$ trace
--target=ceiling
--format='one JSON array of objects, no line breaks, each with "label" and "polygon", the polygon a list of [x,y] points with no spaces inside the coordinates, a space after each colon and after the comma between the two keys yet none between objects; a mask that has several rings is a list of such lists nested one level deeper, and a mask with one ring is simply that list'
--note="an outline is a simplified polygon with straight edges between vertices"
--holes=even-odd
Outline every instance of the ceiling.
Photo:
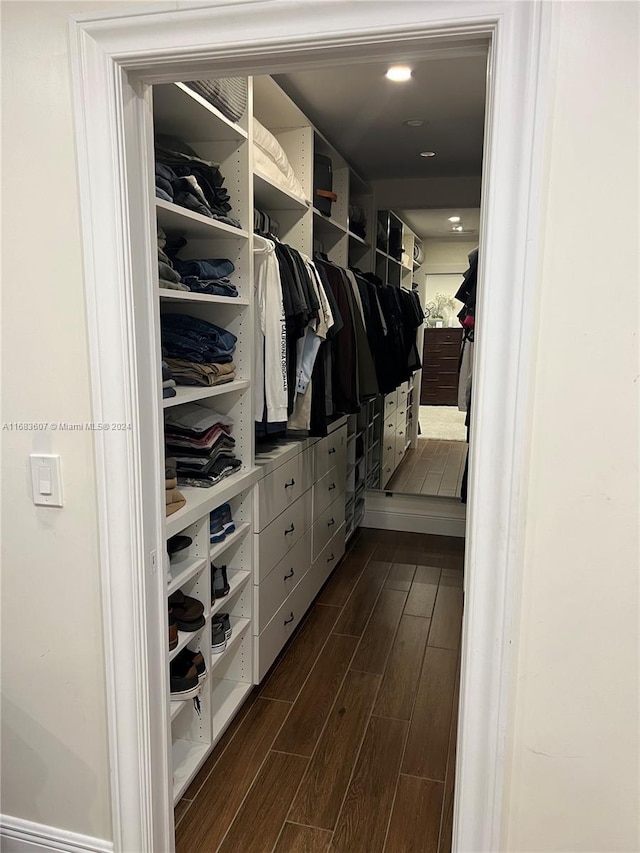
[{"label": "ceiling", "polygon": [[[439,209],[405,210],[398,210],[398,215],[412,230],[424,239],[447,239],[478,242],[480,213],[479,209],[451,208]],[[460,221],[454,224],[448,220],[453,216],[460,216]],[[463,231],[453,231],[454,226],[462,226]]]},{"label": "ceiling", "polygon": [[[384,77],[390,63],[381,61],[278,75],[274,78],[317,128],[363,178],[376,186],[376,195],[394,199],[391,205],[422,239],[477,239],[479,210],[469,208],[468,182],[475,179],[479,191],[482,162],[487,56],[486,47],[475,42],[408,63],[412,69],[412,79],[404,83],[395,83]],[[452,215],[461,215],[464,232],[453,232],[447,218]],[[404,125],[408,119],[422,119],[424,123],[417,128]],[[436,156],[427,158],[419,156],[421,151],[434,151]],[[453,208],[457,204],[465,205],[463,210]],[[424,208],[418,207],[424,197]]]},{"label": "ceiling", "polygon": [[[466,55],[437,56],[409,63],[413,71],[412,79],[404,83],[390,82],[384,75],[390,63],[377,63],[342,66],[275,76],[277,81],[323,134],[363,178],[367,180],[475,176],[481,175],[486,77],[486,50],[475,47]],[[423,119],[422,127],[408,127],[402,123],[410,119]],[[425,150],[437,152],[435,157],[421,158],[418,153]]]}]

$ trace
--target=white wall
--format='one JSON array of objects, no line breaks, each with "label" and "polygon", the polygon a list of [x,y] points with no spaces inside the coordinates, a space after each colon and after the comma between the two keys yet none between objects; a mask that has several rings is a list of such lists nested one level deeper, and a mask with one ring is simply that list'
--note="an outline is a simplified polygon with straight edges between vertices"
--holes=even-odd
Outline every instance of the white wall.
[{"label": "white wall", "polygon": [[[111,838],[111,827],[104,674],[98,564],[96,502],[92,439],[90,432],[2,430],[2,813],[102,838]],[[72,123],[67,38],[68,14],[86,9],[87,3],[2,3],[2,99],[3,121],[2,422],[90,422],[91,414],[77,187]],[[33,506],[27,458],[33,450],[61,454],[65,504],[61,509]]]},{"label": "white wall", "polygon": [[468,254],[478,246],[478,241],[459,241],[455,239],[440,240],[429,239],[423,241],[424,260],[420,268],[420,273],[433,274],[462,273],[469,267]]},{"label": "white wall", "polygon": [[464,303],[454,298],[464,278],[459,274],[426,274],[425,301],[425,305],[434,300],[437,294],[442,294],[451,298],[454,300],[454,308],[446,312],[444,325],[453,328],[459,328],[460,325],[457,316]]},{"label": "white wall", "polygon": [[[518,651],[503,850],[510,853],[552,851],[578,853],[640,850],[638,776],[639,772],[638,421],[639,360],[638,355],[638,102],[638,7],[636,3],[553,3],[558,20],[558,60],[548,142],[549,181],[544,224],[544,255],[539,277],[540,299],[521,619],[521,637]],[[603,281],[622,311],[601,311]]]}]

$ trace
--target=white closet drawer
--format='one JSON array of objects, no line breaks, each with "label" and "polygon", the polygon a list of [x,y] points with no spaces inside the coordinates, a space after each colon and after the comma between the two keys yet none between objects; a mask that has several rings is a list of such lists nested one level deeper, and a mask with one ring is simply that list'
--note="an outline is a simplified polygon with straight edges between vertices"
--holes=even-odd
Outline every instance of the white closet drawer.
[{"label": "white closet drawer", "polygon": [[295,588],[278,610],[269,623],[255,639],[255,660],[256,678],[258,682],[262,681],[266,673],[280,651],[291,636],[305,614],[315,594],[314,587],[315,578],[310,570]]},{"label": "white closet drawer", "polygon": [[342,524],[317,557],[314,562],[311,571],[314,580],[315,596],[336,566],[345,551],[345,546],[346,524]]},{"label": "white closet drawer", "polygon": [[382,478],[381,476],[382,487],[385,488],[388,482],[393,474],[395,470],[396,464],[395,455],[392,460],[383,465],[382,470]]},{"label": "white closet drawer", "polygon": [[392,413],[397,407],[397,391],[395,391],[390,394],[386,395],[384,399],[384,413],[385,417]]},{"label": "white closet drawer", "polygon": [[260,633],[267,625],[279,609],[310,569],[312,564],[311,549],[312,532],[310,528],[303,535],[296,545],[292,548],[259,585],[255,587],[255,616],[257,628],[255,632]]},{"label": "white closet drawer", "polygon": [[310,454],[305,452],[288,461],[265,476],[258,484],[258,513],[256,521],[257,530],[262,530],[281,513],[295,502],[312,485],[312,467]]},{"label": "white closet drawer", "polygon": [[396,466],[400,463],[404,455],[405,451],[406,439],[407,441],[406,429],[402,428],[402,429],[399,428],[396,433],[395,453],[396,461]]},{"label": "white closet drawer", "polygon": [[342,469],[346,467],[346,439],[347,431],[345,425],[316,443],[314,447],[314,473],[316,482],[320,479],[332,468]]},{"label": "white closet drawer", "polygon": [[283,512],[258,534],[255,534],[256,556],[256,576],[258,583],[262,583],[269,573],[286,554],[294,547],[311,525],[312,495],[312,490],[308,489],[301,498]]},{"label": "white closet drawer", "polygon": [[396,429],[405,428],[407,415],[406,406],[402,403],[397,409],[395,413],[396,423]]},{"label": "white closet drawer", "polygon": [[316,522],[331,503],[344,493],[346,484],[346,469],[344,465],[341,469],[333,468],[318,481],[315,483],[313,491],[313,521]]},{"label": "white closet drawer", "polygon": [[399,407],[406,404],[406,399],[408,395],[408,383],[403,383],[397,391],[398,405]]},{"label": "white closet drawer", "polygon": [[313,525],[313,545],[312,552],[314,561],[329,541],[335,534],[338,528],[344,523],[345,517],[345,503],[344,494],[341,494],[325,511]]},{"label": "white closet drawer", "polygon": [[382,452],[382,459],[383,467],[395,455],[396,437],[396,432],[395,427],[392,431],[385,428],[385,433],[383,437]]}]

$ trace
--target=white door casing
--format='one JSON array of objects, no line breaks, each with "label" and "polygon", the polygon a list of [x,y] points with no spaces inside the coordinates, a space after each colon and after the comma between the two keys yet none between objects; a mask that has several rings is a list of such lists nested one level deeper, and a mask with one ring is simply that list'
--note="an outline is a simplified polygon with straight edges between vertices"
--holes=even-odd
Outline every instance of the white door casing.
[{"label": "white door casing", "polygon": [[70,24],[94,415],[94,421],[132,423],[132,430],[95,434],[115,852],[136,853],[173,850],[166,666],[161,654],[164,619],[162,448],[152,425],[161,406],[154,302],[155,231],[149,84],[216,75],[272,73],[331,64],[402,58],[408,61],[434,51],[456,50],[463,40],[491,38],[483,184],[479,305],[474,369],[473,440],[467,524],[466,583],[454,830],[455,851],[499,851],[506,741],[524,512],[523,482],[532,367],[532,325],[544,120],[550,66],[551,4],[536,2],[394,0],[392,16],[387,2],[237,0],[163,11],[147,6],[135,13],[119,10],[76,16]]}]

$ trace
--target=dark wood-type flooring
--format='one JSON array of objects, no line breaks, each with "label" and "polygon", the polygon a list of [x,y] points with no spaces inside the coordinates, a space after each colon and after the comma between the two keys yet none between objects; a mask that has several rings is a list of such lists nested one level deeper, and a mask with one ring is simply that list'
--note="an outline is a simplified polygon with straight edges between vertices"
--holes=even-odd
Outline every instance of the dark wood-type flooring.
[{"label": "dark wood-type flooring", "polygon": [[462,583],[463,539],[362,529],[308,613],[307,617],[262,684],[256,687],[176,807],[176,853],[314,853],[449,853],[451,846],[453,794],[459,681],[459,655],[463,599]]},{"label": "dark wood-type flooring", "polygon": [[459,498],[468,444],[460,441],[433,439],[418,437],[416,447],[408,449],[400,464],[386,485],[386,490],[407,494],[429,495],[443,497]]}]

